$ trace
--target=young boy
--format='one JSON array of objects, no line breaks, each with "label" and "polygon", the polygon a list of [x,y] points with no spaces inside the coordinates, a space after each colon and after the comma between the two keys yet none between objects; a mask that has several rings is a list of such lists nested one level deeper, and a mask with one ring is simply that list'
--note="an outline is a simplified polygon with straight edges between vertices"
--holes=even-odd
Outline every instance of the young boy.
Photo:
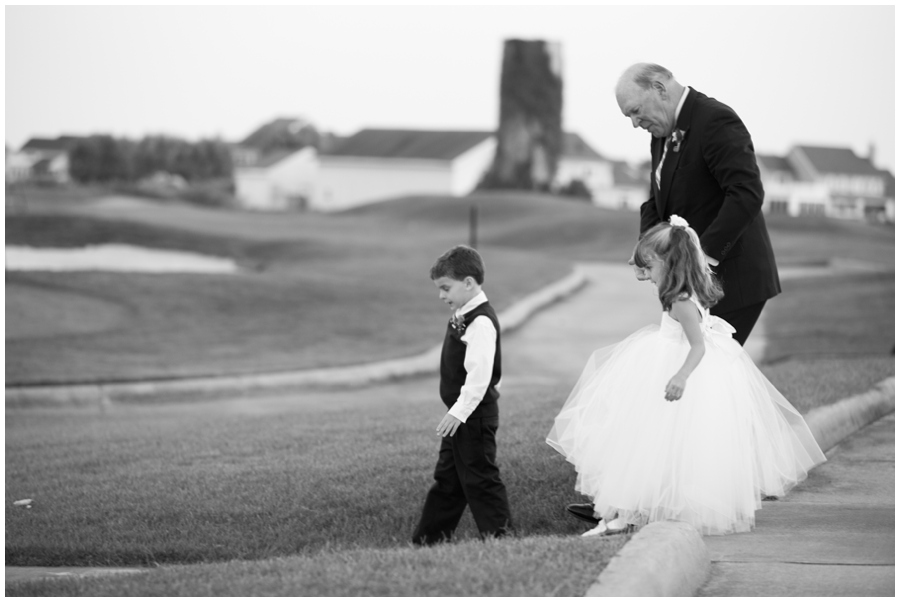
[{"label": "young boy", "polygon": [[481,537],[498,537],[512,533],[512,523],[505,485],[501,481],[496,459],[496,433],[499,423],[498,392],[501,376],[500,330],[497,316],[483,291],[484,265],[479,252],[461,244],[444,253],[432,266],[430,276],[439,291],[439,298],[451,307],[453,314],[447,328],[442,351],[440,371],[440,396],[449,410],[437,426],[437,433],[442,440],[434,475],[435,483],[428,492],[419,524],[412,536],[416,545],[430,545],[451,538],[466,506],[470,506]]}]

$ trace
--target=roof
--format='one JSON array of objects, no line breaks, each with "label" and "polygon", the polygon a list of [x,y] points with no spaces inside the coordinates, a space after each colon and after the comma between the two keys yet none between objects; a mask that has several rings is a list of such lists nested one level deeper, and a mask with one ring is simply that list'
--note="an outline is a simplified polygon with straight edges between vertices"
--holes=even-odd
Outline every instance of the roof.
[{"label": "roof", "polygon": [[789,163],[785,157],[781,157],[774,155],[757,154],[757,161],[759,165],[769,171],[784,171],[782,172],[794,173]]},{"label": "roof", "polygon": [[328,154],[332,156],[347,156],[381,158],[404,158],[450,160],[455,158],[493,136],[494,132],[478,131],[439,131],[384,129],[363,129],[339,144]]},{"label": "roof", "polygon": [[277,149],[261,156],[254,162],[247,167],[264,168],[272,166],[278,163],[287,157],[299,151],[295,149]]},{"label": "roof", "polygon": [[598,153],[577,134],[570,132],[566,132],[563,136],[563,145],[561,155],[568,158],[578,158],[587,159],[604,160],[604,157]]},{"label": "roof", "polygon": [[857,156],[851,149],[845,148],[822,147],[814,146],[799,145],[794,147],[796,151],[801,152],[806,156],[814,168],[821,174],[825,173],[855,175],[869,175],[876,176],[880,175],[879,170],[875,168],[869,160]]},{"label": "roof", "polygon": [[[365,129],[335,145],[328,155],[388,158],[407,158],[452,160],[488,138],[495,136],[493,131],[446,131],[391,129]],[[563,136],[562,156],[569,158],[578,158],[604,160],[603,156],[596,151],[576,133],[566,132]]]},{"label": "roof", "polygon": [[277,148],[286,148],[297,149],[310,145],[315,145],[318,141],[319,135],[313,125],[301,118],[277,118],[263,125],[252,132],[241,141],[238,145],[267,151]]},{"label": "roof", "polygon": [[84,138],[77,136],[69,136],[65,135],[54,139],[48,138],[31,138],[22,146],[20,150],[46,151],[66,151],[71,149],[77,143]]}]

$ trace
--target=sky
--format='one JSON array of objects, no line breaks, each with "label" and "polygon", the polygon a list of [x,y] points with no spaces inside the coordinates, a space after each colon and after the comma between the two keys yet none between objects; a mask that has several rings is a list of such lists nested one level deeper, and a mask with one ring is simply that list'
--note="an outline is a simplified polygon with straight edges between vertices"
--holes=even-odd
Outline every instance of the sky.
[{"label": "sky", "polygon": [[495,130],[499,115],[499,87],[504,39],[544,40],[559,43],[563,60],[564,130],[578,133],[603,156],[637,163],[649,157],[649,133],[634,129],[615,103],[614,88],[621,73],[634,62],[656,62],[670,69],[678,81],[729,105],[741,116],[759,153],[785,155],[794,144],[847,147],[864,157],[873,149],[876,166],[894,171],[895,109],[895,7],[891,4],[872,6],[806,5],[795,6],[431,5],[126,6],[5,6],[5,142],[15,150],[29,138],[103,133],[132,138],[161,133],[193,140],[216,137],[235,143],[265,123],[279,117],[302,117],[322,130],[348,136],[363,128]]}]

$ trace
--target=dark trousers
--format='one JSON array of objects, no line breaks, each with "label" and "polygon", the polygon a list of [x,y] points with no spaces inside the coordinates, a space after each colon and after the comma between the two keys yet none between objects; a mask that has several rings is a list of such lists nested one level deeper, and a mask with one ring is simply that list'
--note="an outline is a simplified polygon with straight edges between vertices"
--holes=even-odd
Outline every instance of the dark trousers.
[{"label": "dark trousers", "polygon": [[450,540],[467,505],[471,508],[473,516],[481,537],[498,537],[511,533],[512,524],[506,489],[500,478],[499,468],[496,463],[496,433],[499,423],[499,417],[479,418],[470,417],[465,424],[460,424],[453,437],[443,437],[434,474],[434,483],[427,494],[421,518],[413,536],[413,544],[427,545]]},{"label": "dark trousers", "polygon": [[722,313],[717,312],[715,306],[710,309],[710,313],[724,319],[736,329],[733,338],[738,341],[742,347],[759,318],[766,302],[764,301],[760,303],[732,310]]}]

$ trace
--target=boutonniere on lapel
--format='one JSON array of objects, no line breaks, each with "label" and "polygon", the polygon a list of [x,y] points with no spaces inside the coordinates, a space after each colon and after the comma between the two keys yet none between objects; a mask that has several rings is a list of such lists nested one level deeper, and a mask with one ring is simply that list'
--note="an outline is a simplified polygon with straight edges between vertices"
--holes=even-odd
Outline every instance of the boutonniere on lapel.
[{"label": "boutonniere on lapel", "polygon": [[461,337],[464,333],[466,329],[466,325],[463,317],[452,314],[450,321],[450,325],[456,334]]},{"label": "boutonniere on lapel", "polygon": [[673,152],[678,153],[685,136],[686,132],[685,130],[677,129],[671,134],[671,139],[673,147]]}]

